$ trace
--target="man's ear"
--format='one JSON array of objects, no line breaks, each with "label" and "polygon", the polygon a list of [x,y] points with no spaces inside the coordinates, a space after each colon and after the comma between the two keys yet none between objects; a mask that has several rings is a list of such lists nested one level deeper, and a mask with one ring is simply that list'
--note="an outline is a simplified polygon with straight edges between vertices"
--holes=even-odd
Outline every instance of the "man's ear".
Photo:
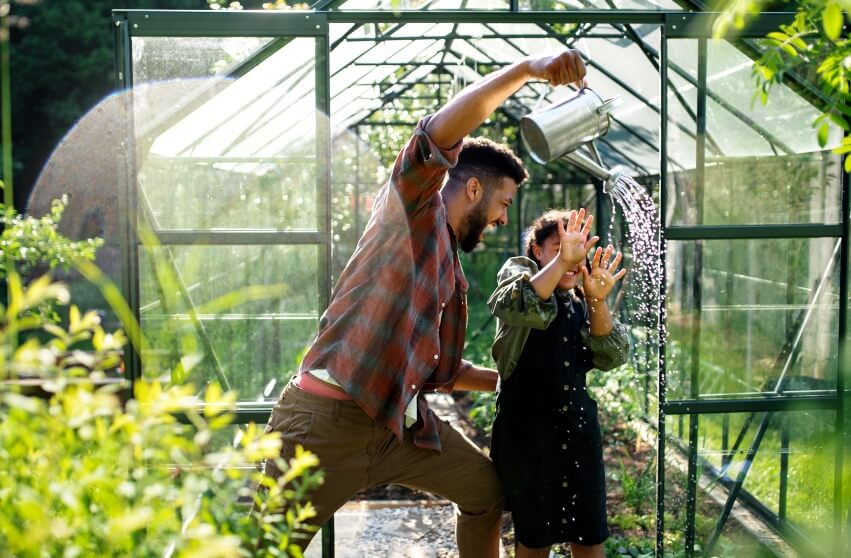
[{"label": "man's ear", "polygon": [[477,204],[484,194],[483,186],[479,180],[475,177],[470,177],[465,184],[465,193],[469,202]]},{"label": "man's ear", "polygon": [[541,251],[541,247],[536,244],[532,246],[532,251],[536,259],[540,262],[542,254]]}]

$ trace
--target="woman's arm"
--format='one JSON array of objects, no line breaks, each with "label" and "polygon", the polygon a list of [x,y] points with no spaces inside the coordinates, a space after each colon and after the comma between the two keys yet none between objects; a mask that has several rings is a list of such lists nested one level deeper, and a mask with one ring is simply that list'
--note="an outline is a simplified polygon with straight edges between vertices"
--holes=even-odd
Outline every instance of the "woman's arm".
[{"label": "woman's arm", "polygon": [[487,303],[492,314],[505,324],[514,327],[522,327],[540,329],[546,329],[556,316],[557,310],[555,301],[552,296],[542,299],[536,293],[529,279],[539,271],[534,261],[524,257],[509,258],[500,270],[497,278],[498,284]]}]

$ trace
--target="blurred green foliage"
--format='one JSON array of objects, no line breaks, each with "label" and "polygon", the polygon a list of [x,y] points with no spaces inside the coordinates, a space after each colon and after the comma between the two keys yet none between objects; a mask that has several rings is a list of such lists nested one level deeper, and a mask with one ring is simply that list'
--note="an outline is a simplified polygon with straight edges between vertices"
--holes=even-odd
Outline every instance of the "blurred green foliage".
[{"label": "blurred green foliage", "polygon": [[[764,104],[768,102],[772,88],[782,83],[789,73],[796,72],[812,82],[827,101],[812,124],[822,147],[826,145],[831,124],[845,133],[841,144],[833,152],[845,156],[845,171],[851,173],[851,158],[847,157],[851,150],[851,91],[851,74],[848,61],[851,54],[851,41],[847,31],[851,18],[851,4],[846,0],[783,0],[796,14],[793,21],[768,34],[762,42],[762,57],[754,64],[753,73],[756,86],[754,97]],[[714,33],[718,38],[745,27],[763,10],[776,10],[778,3],[771,0],[729,0],[715,24]]]},{"label": "blurred green foliage", "polygon": [[[280,438],[251,424],[241,429],[231,444],[214,443],[217,434],[232,424],[236,393],[224,393],[216,383],[209,384],[200,399],[191,384],[165,386],[157,381],[135,381],[131,400],[124,400],[126,384],[108,381],[119,364],[126,339],[121,331],[106,333],[94,312],[82,313],[72,305],[67,326],[60,326],[29,311],[50,302],[62,305],[69,303],[68,289],[44,276],[23,287],[16,273],[8,277],[9,305],[0,307],[0,459],[5,464],[0,473],[0,556],[181,556],[186,557],[301,556],[293,542],[314,512],[304,496],[322,480],[315,456],[300,450],[288,464],[280,460]],[[276,460],[284,474],[275,481],[265,476],[253,465],[264,460]],[[39,330],[47,340],[26,334]],[[177,420],[177,414],[187,417],[185,423]],[[37,387],[26,381],[38,378]]]}]

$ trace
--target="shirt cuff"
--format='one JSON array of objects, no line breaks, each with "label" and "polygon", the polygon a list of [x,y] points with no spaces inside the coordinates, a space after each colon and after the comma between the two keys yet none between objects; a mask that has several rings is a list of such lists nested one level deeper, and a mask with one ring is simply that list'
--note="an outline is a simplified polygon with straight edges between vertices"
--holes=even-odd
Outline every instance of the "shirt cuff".
[{"label": "shirt cuff", "polygon": [[593,353],[595,366],[600,369],[608,370],[624,364],[627,360],[629,352],[629,335],[627,326],[613,319],[613,330],[606,335],[596,336],[592,335],[587,327],[583,327],[580,331],[584,343]]},{"label": "shirt cuff", "polygon": [[444,149],[436,145],[426,130],[427,125],[433,115],[428,115],[419,121],[415,129],[414,134],[417,138],[417,143],[421,158],[424,163],[428,165],[444,168],[452,168],[456,166],[463,142],[463,140],[459,140],[454,146],[448,149]]}]

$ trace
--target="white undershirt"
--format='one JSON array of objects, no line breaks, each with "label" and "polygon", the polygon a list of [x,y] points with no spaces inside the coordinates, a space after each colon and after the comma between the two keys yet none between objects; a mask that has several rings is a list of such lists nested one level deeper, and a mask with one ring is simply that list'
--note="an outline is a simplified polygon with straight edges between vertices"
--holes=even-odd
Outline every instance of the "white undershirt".
[{"label": "white undershirt", "polygon": [[[419,390],[414,393],[414,396],[405,409],[405,424],[406,428],[409,428],[416,423],[418,416],[417,402]],[[327,369],[315,369],[308,372],[318,379],[335,386],[342,387],[337,381],[333,379]],[[439,327],[442,322],[444,311],[442,310],[439,317]]]}]

